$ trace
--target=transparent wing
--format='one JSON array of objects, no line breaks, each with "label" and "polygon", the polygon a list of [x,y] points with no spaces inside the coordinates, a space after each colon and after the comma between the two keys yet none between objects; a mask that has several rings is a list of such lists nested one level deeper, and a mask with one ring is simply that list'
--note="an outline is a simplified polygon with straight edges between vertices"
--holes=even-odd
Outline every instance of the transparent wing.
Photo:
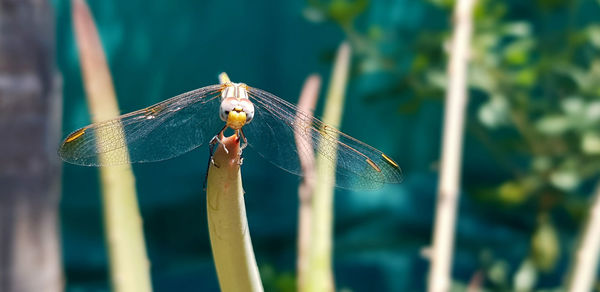
[{"label": "transparent wing", "polygon": [[147,162],[165,160],[185,153],[197,147],[206,142],[222,128],[223,124],[219,117],[219,94],[222,87],[218,85],[213,85],[191,91],[174,97],[144,109],[122,115],[114,119],[89,125],[70,134],[64,141],[59,149],[59,155],[64,161],[78,165],[95,166],[114,165],[139,162]]},{"label": "transparent wing", "polygon": [[[277,166],[294,174],[302,175],[298,156],[298,152],[294,136],[294,127],[301,129],[299,137],[301,138],[300,146],[301,152],[310,153],[319,153],[330,162],[328,166],[334,168],[336,173],[336,185],[343,188],[354,189],[376,189],[387,183],[399,183],[402,179],[402,172],[398,165],[390,158],[378,150],[343,133],[331,126],[327,125],[303,112],[294,105],[262,90],[248,87],[249,95],[256,108],[254,120],[243,128],[249,143],[259,154]],[[296,120],[297,115],[300,124],[298,126]]]}]

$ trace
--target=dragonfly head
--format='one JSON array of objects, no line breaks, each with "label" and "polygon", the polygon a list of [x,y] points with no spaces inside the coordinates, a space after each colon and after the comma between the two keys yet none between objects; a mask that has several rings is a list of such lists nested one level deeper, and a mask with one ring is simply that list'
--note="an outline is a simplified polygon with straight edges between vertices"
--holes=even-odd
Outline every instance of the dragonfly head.
[{"label": "dragonfly head", "polygon": [[254,107],[251,101],[247,99],[239,99],[230,97],[225,99],[221,102],[220,111],[220,115],[221,119],[227,123],[227,126],[235,130],[237,130],[241,128],[252,121],[254,114]]},{"label": "dragonfly head", "polygon": [[247,85],[242,83],[226,83],[221,93],[222,97],[221,98],[220,115],[221,119],[227,123],[227,126],[235,130],[241,129],[246,124],[252,121],[254,114],[254,107],[252,103],[248,98]]}]

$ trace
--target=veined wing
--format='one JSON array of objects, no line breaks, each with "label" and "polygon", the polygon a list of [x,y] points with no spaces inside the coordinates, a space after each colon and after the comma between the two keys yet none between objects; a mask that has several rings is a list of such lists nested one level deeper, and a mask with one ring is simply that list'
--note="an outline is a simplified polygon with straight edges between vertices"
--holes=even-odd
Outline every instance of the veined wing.
[{"label": "veined wing", "polygon": [[[129,163],[159,161],[171,158],[187,152],[206,142],[218,132],[223,123],[219,118],[219,95],[222,85],[213,85],[191,91],[174,97],[146,108],[120,116],[114,119],[89,125],[70,134],[64,141],[59,149],[59,155],[64,161],[78,165],[95,166],[116,165]],[[124,151],[124,147],[128,147],[128,151]]]},{"label": "veined wing", "polygon": [[[380,151],[308,115],[290,103],[262,90],[249,87],[248,91],[251,99],[259,110],[255,112],[254,121],[243,128],[249,143],[264,157],[279,167],[297,175],[302,175],[298,156],[298,152],[294,137],[294,126],[304,130],[301,134],[300,151],[307,153],[320,153],[330,162],[329,167],[336,169],[336,186],[351,189],[376,189],[387,183],[399,183],[402,179],[402,173],[397,163]],[[300,117],[301,125],[296,125],[296,116]]]}]

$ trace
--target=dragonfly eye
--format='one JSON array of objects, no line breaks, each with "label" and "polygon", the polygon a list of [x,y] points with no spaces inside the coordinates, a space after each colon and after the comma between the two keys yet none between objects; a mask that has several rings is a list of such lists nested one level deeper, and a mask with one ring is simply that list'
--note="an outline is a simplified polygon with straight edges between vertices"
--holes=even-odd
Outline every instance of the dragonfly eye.
[{"label": "dragonfly eye", "polygon": [[247,99],[243,99],[240,103],[241,106],[246,115],[246,124],[252,121],[254,114],[254,106],[252,102]]},{"label": "dragonfly eye", "polygon": [[221,120],[226,121],[227,121],[227,118],[229,114],[230,110],[226,110],[222,108],[221,109],[219,113],[219,117],[220,115]]},{"label": "dragonfly eye", "polygon": [[228,98],[224,100],[221,103],[219,112],[221,120],[226,121],[227,121],[229,113],[234,109],[235,105],[235,98]]}]

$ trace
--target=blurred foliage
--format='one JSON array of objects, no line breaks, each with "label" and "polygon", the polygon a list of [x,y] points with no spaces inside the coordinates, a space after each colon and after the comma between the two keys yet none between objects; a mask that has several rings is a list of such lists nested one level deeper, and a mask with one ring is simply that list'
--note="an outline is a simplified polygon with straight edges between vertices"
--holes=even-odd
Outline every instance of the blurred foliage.
[{"label": "blurred foliage", "polygon": [[388,31],[386,25],[374,24],[369,26],[366,31],[359,30],[357,23],[362,15],[371,7],[369,0],[332,0],[328,1],[318,0],[308,0],[308,5],[304,12],[304,16],[309,20],[316,22],[330,21],[336,23],[345,33],[352,45],[354,54],[357,58],[357,65],[354,66],[354,75],[361,74],[367,74],[384,70],[384,71],[398,73],[399,63],[401,53],[398,44],[402,43],[395,35],[395,31]]},{"label": "blurred foliage", "polygon": [[259,270],[265,291],[272,291],[289,292],[296,291],[296,279],[294,274],[290,272],[279,272],[272,266],[268,265],[264,265],[259,268]]},{"label": "blurred foliage", "polygon": [[[535,224],[531,232],[529,254],[525,256],[510,282],[506,266],[501,259],[481,261],[486,272],[486,285],[501,290],[529,291],[535,287],[538,273],[553,272],[559,259],[561,242],[553,217],[566,214],[573,222],[580,224],[587,210],[585,203],[600,170],[600,106],[600,28],[595,17],[588,16],[600,13],[599,1],[571,0],[504,1],[480,0],[475,12],[469,77],[470,107],[467,126],[470,134],[484,146],[497,163],[498,172],[503,174],[503,180],[494,182],[464,182],[471,195],[483,202],[520,210],[524,209]],[[382,72],[394,76],[395,83],[377,92],[374,96],[405,96],[398,101],[400,112],[415,113],[426,99],[442,100],[446,86],[446,61],[451,25],[439,26],[424,24],[415,39],[408,37],[398,43],[398,31],[387,31],[371,19],[366,29],[359,29],[360,16],[366,9],[365,1],[340,0],[320,1],[309,1],[308,15],[319,15],[319,21],[333,21],[341,27],[356,49],[357,67],[354,71],[363,74]],[[454,0],[427,0],[432,15],[445,15],[450,21]],[[414,56],[406,71],[396,60],[407,51]],[[410,48],[403,51],[402,45]],[[390,49],[390,43],[397,43]]]}]

